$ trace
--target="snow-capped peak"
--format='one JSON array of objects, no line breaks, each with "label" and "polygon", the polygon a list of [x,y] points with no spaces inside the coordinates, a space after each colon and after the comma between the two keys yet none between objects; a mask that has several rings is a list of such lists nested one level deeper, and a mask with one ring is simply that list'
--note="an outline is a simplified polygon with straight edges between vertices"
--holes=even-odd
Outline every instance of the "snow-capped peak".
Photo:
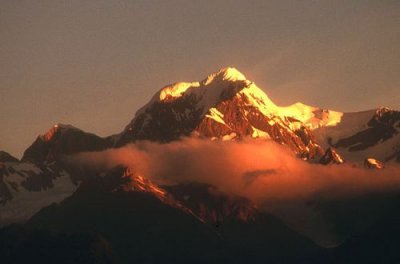
[{"label": "snow-capped peak", "polygon": [[179,82],[169,85],[168,85],[162,88],[159,93],[159,97],[160,101],[165,101],[172,100],[176,98],[181,97],[189,88],[193,88],[198,87],[200,86],[199,82]]},{"label": "snow-capped peak", "polygon": [[184,96],[194,95],[199,101],[199,107],[206,108],[212,107],[220,98],[222,94],[229,92],[228,90],[233,90],[238,91],[251,84],[252,82],[246,79],[244,75],[235,68],[231,67],[221,68],[218,72],[213,73],[203,80],[199,82],[178,82],[165,86],[151,99],[149,103],[137,111],[136,116],[144,112],[155,103],[165,103],[172,102]]},{"label": "snow-capped peak", "polygon": [[312,129],[315,129],[322,126],[334,126],[341,122],[342,117],[344,113],[326,109],[322,109],[317,107],[309,106],[299,102],[292,105],[284,107],[279,107],[276,114],[282,117],[287,116],[285,117],[290,117],[298,120],[306,126]]},{"label": "snow-capped peak", "polygon": [[152,102],[156,99],[162,102],[169,102],[188,94],[195,94],[196,98],[202,98],[199,103],[199,107],[204,107],[205,111],[214,106],[220,99],[222,94],[229,92],[237,93],[245,95],[248,99],[249,103],[259,109],[266,116],[274,115],[283,118],[289,117],[299,121],[300,124],[292,123],[293,129],[297,129],[304,125],[312,129],[322,126],[334,126],[340,122],[343,113],[309,106],[299,102],[289,106],[283,107],[278,106],[273,103],[263,90],[258,87],[254,82],[246,79],[245,75],[233,67],[226,67],[210,75],[201,82],[180,82],[164,87],[156,98],[153,98]]},{"label": "snow-capped peak", "polygon": [[220,70],[210,75],[200,83],[201,82],[179,82],[168,85],[164,87],[159,91],[159,95],[158,97],[160,101],[171,101],[182,96],[184,94],[191,88],[196,88],[202,86],[208,86],[213,83],[218,82],[216,83],[225,82],[246,81],[249,83],[251,82],[247,80],[245,76],[235,68],[231,67],[220,69]]},{"label": "snow-capped peak", "polygon": [[204,85],[207,85],[217,80],[224,81],[245,81],[247,80],[245,76],[235,68],[233,67],[227,67],[219,70],[219,71],[212,74],[207,77],[203,82]]},{"label": "snow-capped peak", "polygon": [[[161,138],[165,141],[175,139],[182,135],[188,135],[196,129],[195,125],[201,123],[202,118],[210,119],[229,128],[238,122],[242,122],[240,118],[248,120],[248,114],[257,112],[270,121],[268,125],[278,122],[283,126],[295,131],[304,126],[313,129],[323,126],[332,126],[340,122],[342,113],[322,109],[298,103],[287,107],[282,107],[275,105],[265,92],[234,67],[225,67],[211,74],[201,81],[195,82],[178,82],[164,87],[158,91],[148,103],[136,112],[135,117],[118,137],[115,144],[120,145],[135,139]],[[230,116],[223,117],[226,111],[231,111],[231,115],[235,115],[232,109],[221,110],[217,107],[225,107],[232,102],[232,107],[244,113],[233,120],[225,122]]]}]

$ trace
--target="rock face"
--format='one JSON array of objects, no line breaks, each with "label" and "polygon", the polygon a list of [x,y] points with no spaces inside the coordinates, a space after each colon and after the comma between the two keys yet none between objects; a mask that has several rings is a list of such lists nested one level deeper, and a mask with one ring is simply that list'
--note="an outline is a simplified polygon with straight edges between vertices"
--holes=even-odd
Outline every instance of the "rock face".
[{"label": "rock face", "polygon": [[365,159],[364,163],[364,167],[366,168],[373,169],[383,169],[384,167],[384,163],[373,158],[369,158]]},{"label": "rock face", "polygon": [[8,173],[6,164],[0,163],[0,205],[3,204],[5,204],[7,201],[12,199],[13,197],[6,183],[5,182],[5,177],[7,174]]},{"label": "rock face", "polygon": [[24,221],[30,217],[42,208],[54,202],[59,202],[74,192],[87,175],[84,173],[71,172],[63,161],[63,157],[83,151],[96,151],[103,150],[112,146],[112,138],[101,138],[97,136],[68,125],[57,124],[46,133],[38,137],[35,141],[25,152],[21,161],[4,152],[0,153],[0,200],[0,226],[11,223]]},{"label": "rock face", "polygon": [[334,146],[344,158],[350,162],[362,163],[367,157],[373,157],[383,161],[396,160],[397,154],[400,148],[400,111],[393,110],[383,107],[374,110],[352,113],[345,113],[342,117],[342,121],[335,126],[325,127],[321,127],[313,131],[316,140],[321,146],[325,147]]},{"label": "rock face", "polygon": [[165,189],[178,201],[205,221],[216,225],[233,219],[237,221],[247,222],[254,220],[257,213],[256,207],[247,199],[235,196],[225,194],[212,185],[199,183],[190,182],[171,186],[166,186]]},{"label": "rock face", "polygon": [[[89,234],[106,239],[106,243],[121,263],[161,263],[165,261],[177,263],[213,263],[230,262],[241,263],[270,261],[274,263],[289,263],[308,262],[308,258],[321,251],[313,243],[290,229],[282,222],[270,215],[259,211],[243,198],[228,195],[211,186],[200,185],[172,186],[168,189],[156,185],[147,180],[140,179],[134,172],[121,167],[109,171],[101,177],[93,178],[84,184],[71,196],[59,204],[54,204],[40,211],[24,225],[24,229],[39,232],[45,230],[51,234],[79,234],[84,237]],[[0,239],[4,238],[7,233],[9,238],[4,241],[7,246],[20,244],[18,233],[11,229],[0,229]],[[220,217],[216,223],[212,216],[217,210]],[[10,258],[15,257],[15,250],[7,253]],[[193,196],[184,198],[189,191]],[[27,248],[21,246],[22,253]],[[219,214],[220,209],[223,213]]]},{"label": "rock face", "polygon": [[93,134],[87,133],[70,125],[56,124],[47,132],[43,135],[40,135],[28,149],[27,148],[21,160],[27,162],[32,162],[36,164],[48,164],[60,160],[63,156],[85,151],[97,151],[106,149],[112,145],[111,138],[101,138]]},{"label": "rock face", "polygon": [[290,148],[304,158],[319,158],[323,151],[311,135],[311,129],[320,125],[332,125],[339,121],[341,113],[311,107],[298,103],[289,107],[278,107],[269,99],[267,95],[252,82],[246,79],[244,75],[233,68],[225,68],[209,76],[201,82],[183,83],[178,83],[167,86],[162,89],[153,97],[151,101],[137,112],[135,117],[119,136],[116,146],[120,146],[138,140],[150,140],[162,142],[166,142],[189,136],[196,136],[213,139],[227,140],[248,138],[256,138],[271,139]]},{"label": "rock face", "polygon": [[319,162],[319,163],[324,165],[333,164],[340,164],[344,163],[344,161],[342,157],[332,148],[328,148],[328,149],[325,153],[321,158]]},{"label": "rock face", "polygon": [[60,167],[55,164],[49,165],[37,165],[27,162],[22,162],[16,163],[6,162],[0,164],[0,226],[25,221],[44,207],[49,205],[55,202],[59,202],[73,193],[77,189],[79,181],[76,181],[70,174]]},{"label": "rock face", "polygon": [[400,112],[391,110],[387,108],[378,108],[375,113],[367,124],[367,128],[349,137],[338,140],[334,145],[337,148],[347,148],[351,151],[355,151],[364,150],[370,147],[374,146],[378,144],[386,141],[392,138],[399,133],[400,129]]},{"label": "rock face", "polygon": [[20,161],[16,158],[12,156],[8,153],[4,151],[0,151],[0,162],[18,162]]}]

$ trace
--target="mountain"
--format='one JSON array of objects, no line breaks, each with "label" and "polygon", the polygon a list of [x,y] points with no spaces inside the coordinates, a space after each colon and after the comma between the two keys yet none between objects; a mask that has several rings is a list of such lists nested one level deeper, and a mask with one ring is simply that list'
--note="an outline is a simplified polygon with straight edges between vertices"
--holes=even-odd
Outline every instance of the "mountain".
[{"label": "mountain", "polygon": [[317,142],[323,147],[327,147],[331,146],[336,148],[339,153],[348,161],[361,163],[367,158],[373,158],[384,161],[395,161],[397,159],[400,148],[400,111],[392,110],[385,107],[382,107],[375,110],[371,110],[362,112],[348,113],[344,113],[339,123],[335,126],[327,126],[318,128],[313,131]]},{"label": "mountain", "polygon": [[310,134],[310,129],[323,125],[329,126],[336,124],[342,113],[307,106],[299,103],[288,107],[277,107],[261,89],[257,87],[255,83],[246,79],[244,75],[234,68],[224,68],[200,82],[192,82],[188,83],[182,82],[166,86],[156,93],[150,101],[136,113],[135,117],[120,135],[116,146],[120,146],[138,140],[149,140],[163,142],[176,140],[182,137],[195,136],[206,138],[224,140],[239,139],[247,137],[273,140],[286,145],[302,157],[308,158],[321,157],[324,151],[311,137],[306,137]]},{"label": "mountain", "polygon": [[[186,263],[219,263],[223,261],[244,263],[248,261],[261,263],[267,260],[272,263],[293,263],[314,261],[313,257],[320,254],[321,250],[310,241],[290,229],[281,221],[271,215],[260,212],[248,201],[241,197],[229,196],[210,185],[196,184],[173,186],[167,189],[157,186],[131,171],[121,167],[107,172],[105,176],[94,178],[82,185],[73,195],[59,204],[54,204],[43,209],[29,220],[20,230],[10,227],[0,230],[0,240],[4,241],[6,247],[12,247],[16,244],[23,253],[27,250],[27,246],[34,242],[29,239],[34,233],[44,234],[39,242],[50,238],[58,242],[61,238],[68,239],[80,239],[90,236],[91,240],[83,245],[85,249],[100,241],[92,239],[97,237],[103,240],[98,251],[110,255],[114,253],[113,262],[130,263],[158,263],[163,262]],[[218,219],[218,225],[215,225],[214,218],[209,218],[210,214],[196,215],[201,211],[195,210],[198,203],[208,212],[225,208],[224,217]],[[11,259],[18,257],[18,252],[13,254],[6,250]],[[40,254],[32,254],[32,261],[39,259]],[[179,194],[188,193],[193,196],[187,198]],[[68,251],[73,249],[62,248],[61,255]],[[26,233],[20,242],[19,232]],[[239,212],[248,212],[248,218]],[[105,251],[104,245],[108,245],[109,250]],[[24,241],[28,235],[28,244]],[[47,238],[50,233],[53,237]],[[237,204],[240,208],[237,212]]]},{"label": "mountain", "polygon": [[91,234],[55,234],[45,230],[30,230],[22,226],[13,225],[5,229],[0,229],[0,240],[3,244],[0,248],[0,254],[2,257],[2,262],[11,264],[35,262],[36,263],[50,263],[56,261],[57,263],[68,264],[107,263],[118,263],[114,253],[109,243],[103,238],[97,235]]},{"label": "mountain", "polygon": [[0,151],[0,162],[18,162],[19,160],[8,153],[4,151]]},{"label": "mountain", "polygon": [[60,160],[63,156],[86,151],[98,151],[103,150],[112,146],[112,142],[111,137],[106,138],[102,138],[90,133],[85,132],[70,125],[56,124],[49,130],[45,134],[38,136],[31,146],[26,149],[22,157],[22,161],[31,162],[37,164],[48,164]]},{"label": "mountain", "polygon": [[161,142],[167,142],[190,136],[224,140],[240,139],[246,137],[252,138],[271,139],[281,144],[286,145],[302,158],[318,162],[330,147],[335,148],[341,159],[360,164],[369,157],[385,161],[391,161],[400,160],[400,112],[383,107],[377,109],[360,112],[345,113],[306,105],[299,103],[284,107],[275,105],[264,92],[235,68],[228,67],[212,74],[200,82],[180,82],[165,86],[154,95],[150,102],[138,110],[134,118],[117,137],[115,146],[121,146],[139,140],[149,140]]},{"label": "mountain", "polygon": [[[39,136],[26,150],[20,162],[5,152],[1,152],[0,195],[2,204],[1,211],[16,211],[10,209],[11,203],[28,206],[26,202],[17,202],[16,196],[26,196],[27,200],[35,196],[46,197],[59,187],[66,196],[74,191],[82,180],[89,174],[80,168],[72,170],[64,161],[64,157],[86,151],[99,151],[112,147],[117,147],[140,140],[148,140],[162,142],[168,142],[188,136],[206,138],[213,140],[239,140],[243,138],[252,138],[260,140],[272,140],[287,146],[303,159],[322,164],[340,164],[343,160],[362,164],[367,157],[385,161],[400,161],[399,112],[385,108],[357,113],[345,113],[313,107],[298,103],[285,107],[275,105],[264,92],[235,68],[229,67],[215,72],[199,82],[180,82],[165,86],[153,96],[151,100],[137,112],[133,119],[120,134],[103,138],[69,125],[56,124],[44,134]],[[40,206],[59,199],[41,200]]]},{"label": "mountain", "polygon": [[331,147],[327,149],[325,153],[321,158],[319,162],[320,163],[325,165],[332,164],[340,164],[344,163],[344,161],[340,155]]},{"label": "mountain", "polygon": [[[400,160],[400,112],[383,107],[362,112],[346,113],[319,108],[299,103],[284,107],[274,104],[264,92],[235,68],[229,67],[215,72],[199,82],[180,82],[165,86],[154,95],[150,101],[137,111],[134,117],[121,133],[103,138],[69,125],[57,124],[34,141],[26,150],[20,161],[4,151],[0,151],[0,228],[0,240],[5,247],[0,247],[0,254],[7,263],[20,263],[29,260],[38,261],[41,255],[77,263],[99,263],[218,262],[326,263],[329,258],[342,263],[349,263],[347,248],[363,248],[363,243],[355,238],[357,232],[365,234],[366,239],[372,246],[371,231],[390,211],[387,207],[396,195],[397,191],[362,194],[351,199],[325,199],[319,194],[302,204],[295,204],[294,213],[309,210],[324,223],[319,228],[309,219],[286,219],[292,216],[283,208],[279,212],[285,223],[247,199],[224,191],[208,183],[187,181],[161,185],[138,173],[135,168],[115,167],[106,169],[71,163],[67,157],[82,152],[96,152],[120,147],[143,140],[165,143],[188,137],[217,141],[238,141],[242,140],[273,141],[292,151],[297,157],[318,167],[346,164],[367,169],[382,169]],[[345,240],[344,246],[333,250],[321,249],[302,234],[307,234],[297,226],[315,228],[308,234],[317,233],[327,227],[319,238],[323,242],[325,231],[339,243]],[[54,243],[56,249],[45,253],[41,247],[48,247]],[[82,248],[82,255],[71,243]],[[392,227],[388,226],[384,234],[389,234]]]},{"label": "mountain", "polygon": [[26,149],[22,158],[21,162],[7,154],[2,154],[2,163],[0,163],[0,226],[10,223],[25,221],[42,208],[55,202],[59,202],[70,195],[75,191],[85,175],[76,171],[72,171],[63,160],[63,157],[84,151],[98,151],[103,150],[112,146],[111,138],[101,138],[93,134],[85,132],[70,125],[56,124],[49,130],[45,134],[38,136],[32,145]]},{"label": "mountain", "polygon": [[5,162],[0,164],[0,226],[18,222],[24,222],[37,212],[42,208],[56,202],[60,202],[64,199],[72,194],[78,187],[78,182],[74,182],[70,174],[65,170],[54,164],[49,166],[35,164],[27,162]]},{"label": "mountain", "polygon": [[332,261],[327,263],[399,263],[400,259],[400,254],[398,250],[398,246],[400,242],[400,228],[398,224],[400,220],[399,208],[400,209],[399,196],[394,200],[392,200],[390,204],[386,204],[388,210],[380,216],[378,220],[364,231],[358,233],[347,240],[333,251]]},{"label": "mountain", "polygon": [[214,186],[204,183],[188,182],[170,186],[163,187],[177,200],[192,211],[202,219],[216,226],[223,222],[233,219],[245,222],[254,220],[255,216],[257,213],[257,208],[248,200],[244,198],[235,196],[230,196],[222,192]]}]

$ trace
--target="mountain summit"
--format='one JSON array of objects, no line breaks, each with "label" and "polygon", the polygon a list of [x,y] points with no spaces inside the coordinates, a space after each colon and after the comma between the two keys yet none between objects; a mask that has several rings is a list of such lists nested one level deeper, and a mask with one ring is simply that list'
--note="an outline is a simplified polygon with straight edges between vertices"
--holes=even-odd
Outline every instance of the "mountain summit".
[{"label": "mountain summit", "polygon": [[46,133],[37,137],[37,138],[29,148],[25,150],[22,160],[32,162],[36,164],[47,163],[51,163],[58,160],[64,156],[84,151],[99,151],[111,147],[111,142],[109,138],[101,138],[93,134],[85,132],[71,125],[60,124],[56,124],[49,129]]},{"label": "mountain summit", "polygon": [[120,146],[138,140],[152,140],[162,142],[167,142],[188,136],[198,136],[213,139],[230,140],[248,137],[272,139],[282,144],[287,145],[297,153],[307,157],[323,154],[323,150],[309,137],[304,142],[300,135],[309,134],[303,130],[313,129],[319,126],[326,126],[333,125],[340,121],[341,113],[309,106],[299,103],[286,107],[280,107],[273,103],[267,95],[253,82],[247,79],[244,74],[232,67],[228,67],[215,72],[199,82],[180,82],[165,86],[155,94],[148,104],[138,110],[134,118],[119,136],[116,145]]}]

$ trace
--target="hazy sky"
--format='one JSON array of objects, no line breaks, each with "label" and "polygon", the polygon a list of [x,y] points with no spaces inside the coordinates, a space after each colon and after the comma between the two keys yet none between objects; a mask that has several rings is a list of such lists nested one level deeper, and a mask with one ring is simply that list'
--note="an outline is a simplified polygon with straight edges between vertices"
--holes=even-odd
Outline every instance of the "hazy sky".
[{"label": "hazy sky", "polygon": [[199,80],[222,67],[234,66],[255,82],[278,104],[286,105],[299,101],[309,104],[342,111],[354,111],[368,109],[383,105],[400,109],[400,0],[352,1],[295,0],[225,1],[198,0],[118,1],[58,1],[52,0],[30,1],[0,0],[0,148],[19,156],[39,134],[43,133],[55,123],[67,123],[102,136],[120,132],[132,118],[136,110],[148,101],[153,94],[163,86],[172,82]]}]

